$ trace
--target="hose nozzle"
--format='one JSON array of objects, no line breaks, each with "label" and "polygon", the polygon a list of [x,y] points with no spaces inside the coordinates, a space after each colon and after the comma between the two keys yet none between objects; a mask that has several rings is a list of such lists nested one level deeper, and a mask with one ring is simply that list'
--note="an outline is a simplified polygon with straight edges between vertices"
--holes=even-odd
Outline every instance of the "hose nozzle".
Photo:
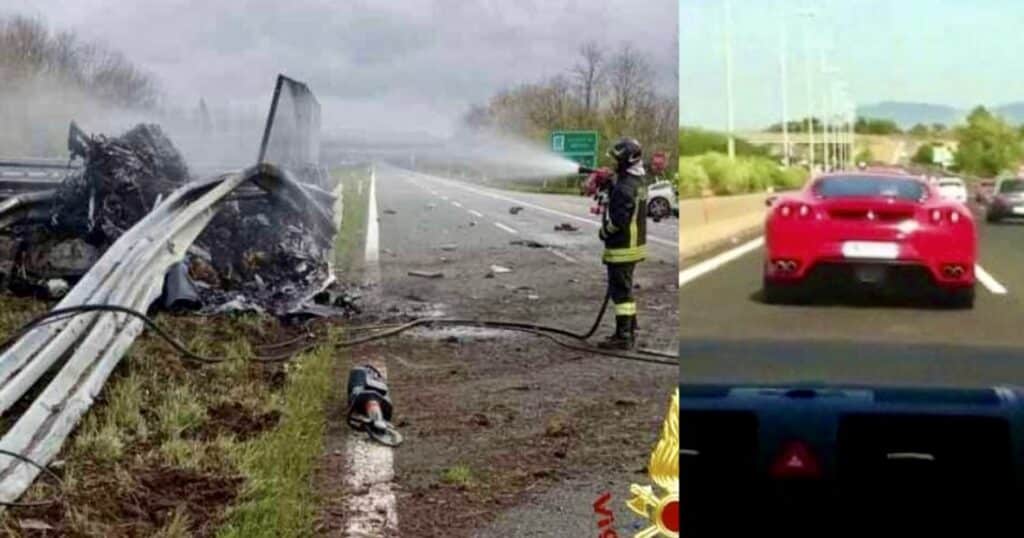
[{"label": "hose nozzle", "polygon": [[594,173],[598,171],[598,169],[586,167],[587,166],[580,165],[578,171],[579,174],[590,174]]}]

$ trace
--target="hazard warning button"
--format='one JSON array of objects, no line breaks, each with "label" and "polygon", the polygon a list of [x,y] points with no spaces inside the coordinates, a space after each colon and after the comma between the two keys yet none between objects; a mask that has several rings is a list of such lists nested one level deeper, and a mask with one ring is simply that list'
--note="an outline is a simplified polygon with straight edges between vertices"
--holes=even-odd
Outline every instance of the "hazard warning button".
[{"label": "hazard warning button", "polygon": [[778,479],[801,478],[819,478],[821,474],[820,464],[806,444],[800,441],[790,441],[785,444],[770,468],[771,477]]}]

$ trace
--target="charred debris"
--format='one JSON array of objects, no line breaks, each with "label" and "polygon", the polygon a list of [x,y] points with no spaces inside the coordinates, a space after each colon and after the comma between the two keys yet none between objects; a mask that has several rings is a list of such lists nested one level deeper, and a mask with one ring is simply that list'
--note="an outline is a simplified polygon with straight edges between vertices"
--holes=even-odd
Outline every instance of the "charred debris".
[{"label": "charred debris", "polygon": [[[174,190],[195,178],[179,151],[157,124],[139,124],[118,137],[88,135],[72,122],[68,142],[72,161],[81,165],[69,168],[60,181],[0,185],[0,286],[12,292],[58,298],[92,267],[105,250]],[[317,166],[305,166],[290,170],[305,192],[299,197],[274,197],[254,184],[242,187],[233,194],[187,252],[187,257],[168,272],[158,307],[173,310],[195,310],[204,312],[255,311],[278,315],[347,315],[357,311],[358,293],[334,283],[329,261],[336,229],[322,225],[331,218],[334,199],[327,175]],[[321,215],[321,222],[310,221],[309,214]]]}]

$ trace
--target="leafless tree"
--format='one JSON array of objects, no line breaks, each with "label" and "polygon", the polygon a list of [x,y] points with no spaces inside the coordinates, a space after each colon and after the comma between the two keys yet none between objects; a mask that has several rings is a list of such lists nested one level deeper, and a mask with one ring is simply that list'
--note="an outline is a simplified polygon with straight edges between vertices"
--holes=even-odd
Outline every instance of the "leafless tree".
[{"label": "leafless tree", "polygon": [[612,118],[619,125],[626,125],[641,103],[652,90],[652,69],[649,63],[631,43],[625,43],[610,60],[608,67],[609,104]]},{"label": "leafless tree", "polygon": [[577,89],[580,93],[582,101],[582,113],[585,118],[600,107],[600,97],[605,75],[604,70],[604,54],[597,42],[591,41],[582,45],[579,50],[579,60],[570,71],[575,81]]}]

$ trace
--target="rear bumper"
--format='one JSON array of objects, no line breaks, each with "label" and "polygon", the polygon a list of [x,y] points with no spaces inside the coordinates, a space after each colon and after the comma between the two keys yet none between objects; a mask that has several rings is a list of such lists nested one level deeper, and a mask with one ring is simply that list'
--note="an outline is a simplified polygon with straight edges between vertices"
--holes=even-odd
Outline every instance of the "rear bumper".
[{"label": "rear bumper", "polygon": [[[815,289],[842,292],[852,292],[869,289],[895,291],[912,296],[925,296],[936,291],[949,292],[973,287],[975,283],[972,269],[970,277],[957,280],[936,278],[929,267],[911,262],[873,262],[823,261],[815,264],[799,278],[775,278],[765,275],[765,281],[772,284],[799,286]],[[859,275],[864,270],[883,275],[879,280],[866,281]]]},{"label": "rear bumper", "polygon": [[[958,252],[950,248],[933,253],[925,253],[909,243],[901,244],[899,255],[896,259],[865,259],[845,257],[842,250],[842,242],[827,242],[810,249],[767,248],[763,268],[765,281],[777,284],[795,284],[800,283],[817,284],[831,287],[845,285],[876,287],[888,287],[907,290],[922,288],[960,289],[974,286],[976,280],[974,259],[969,250]],[[864,274],[872,274],[871,279],[865,279]]]}]

